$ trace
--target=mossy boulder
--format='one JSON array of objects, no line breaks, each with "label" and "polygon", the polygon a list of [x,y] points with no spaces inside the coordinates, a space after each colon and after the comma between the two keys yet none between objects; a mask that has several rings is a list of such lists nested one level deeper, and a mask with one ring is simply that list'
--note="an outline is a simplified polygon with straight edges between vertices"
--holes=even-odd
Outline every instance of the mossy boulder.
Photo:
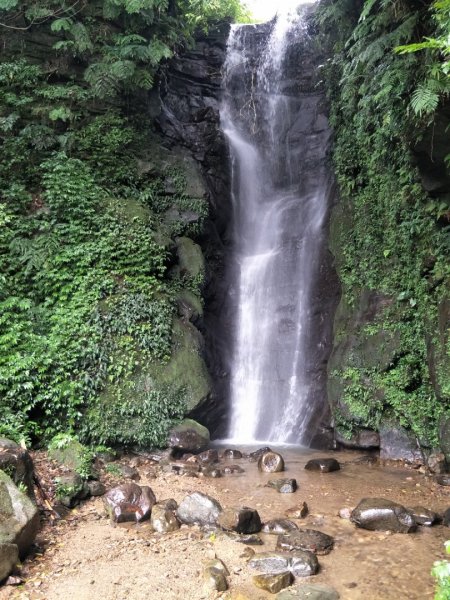
[{"label": "mossy boulder", "polygon": [[186,452],[200,452],[204,450],[208,447],[210,440],[210,435],[208,429],[192,419],[186,419],[171,429],[168,438],[168,446],[179,450],[183,450]]},{"label": "mossy boulder", "polygon": [[72,439],[60,447],[54,446],[50,446],[48,452],[49,457],[53,460],[73,471],[78,472],[83,472],[90,467],[90,458],[89,450],[76,439]]},{"label": "mossy boulder", "polygon": [[181,275],[189,279],[197,280],[204,277],[205,269],[205,261],[200,246],[191,239],[186,237],[177,237],[176,241],[180,270]]},{"label": "mossy boulder", "polygon": [[29,497],[34,500],[33,475],[34,468],[32,459],[27,450],[23,449],[20,445],[13,441],[6,438],[0,438],[0,469],[8,474],[16,485],[23,484],[26,488]]},{"label": "mossy boulder", "polygon": [[91,406],[85,419],[89,426],[89,436],[106,444],[136,444],[142,446],[165,446],[169,429],[185,415],[208,399],[211,391],[211,381],[202,356],[203,340],[199,331],[191,324],[175,318],[173,325],[172,352],[171,357],[167,360],[144,361],[141,355],[132,374],[123,378],[119,384],[110,383]]},{"label": "mossy boulder", "polygon": [[23,556],[28,550],[34,541],[40,525],[39,513],[36,507],[29,497],[20,490],[6,473],[0,470],[0,544],[12,544],[17,546],[20,556]]},{"label": "mossy boulder", "polygon": [[211,381],[204,361],[202,357],[203,345],[203,339],[199,331],[192,324],[175,319],[173,329],[173,351],[170,360],[166,363],[154,363],[147,365],[146,370],[147,376],[155,388],[167,387],[184,389],[184,397],[188,413],[203,404],[211,392]]}]

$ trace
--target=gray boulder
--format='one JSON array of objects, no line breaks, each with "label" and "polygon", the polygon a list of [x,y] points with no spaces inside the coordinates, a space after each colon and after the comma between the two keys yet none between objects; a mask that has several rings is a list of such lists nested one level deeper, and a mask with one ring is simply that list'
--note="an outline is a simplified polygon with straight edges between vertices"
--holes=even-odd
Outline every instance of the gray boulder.
[{"label": "gray boulder", "polygon": [[172,509],[171,511],[165,504],[161,505],[157,504],[153,506],[151,514],[151,524],[154,530],[160,533],[167,533],[175,531],[180,528],[180,524]]},{"label": "gray boulder", "polygon": [[399,533],[409,533],[415,531],[417,525],[412,513],[403,506],[389,500],[381,498],[364,498],[351,513],[350,519],[358,527],[369,530],[376,531],[374,530],[389,531]]},{"label": "gray boulder", "polygon": [[19,554],[22,557],[28,550],[33,543],[38,532],[40,524],[39,512],[34,504],[29,497],[18,489],[11,478],[4,472],[0,470],[0,544],[17,545]]},{"label": "gray boulder", "polygon": [[185,524],[212,525],[217,525],[219,517],[222,512],[222,507],[216,500],[200,492],[194,492],[183,499],[178,508],[177,515],[180,521]]},{"label": "gray boulder", "polygon": [[269,480],[267,484],[266,483],[267,487],[271,487],[275,489],[280,493],[284,494],[289,493],[295,493],[297,489],[297,483],[296,479],[291,478],[289,479],[285,479]]}]

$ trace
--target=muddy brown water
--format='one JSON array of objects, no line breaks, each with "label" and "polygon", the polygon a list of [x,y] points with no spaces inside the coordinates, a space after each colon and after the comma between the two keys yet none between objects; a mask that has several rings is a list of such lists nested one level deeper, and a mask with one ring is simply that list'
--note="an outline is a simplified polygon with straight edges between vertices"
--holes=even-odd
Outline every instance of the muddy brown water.
[{"label": "muddy brown water", "polygon": [[[278,448],[286,460],[286,472],[274,474],[258,473],[257,464],[244,459],[224,462],[242,466],[246,472],[217,479],[193,478],[168,474],[146,481],[146,465],[140,466],[141,484],[149,483],[159,500],[173,496],[178,502],[189,492],[200,491],[217,498],[223,506],[244,505],[257,509],[263,521],[284,516],[285,510],[306,501],[310,511],[307,518],[295,521],[301,527],[317,529],[335,537],[335,549],[328,555],[319,557],[321,569],[316,577],[296,580],[296,585],[314,582],[328,584],[335,588],[343,600],[426,600],[434,597],[434,583],[430,573],[434,561],[444,557],[443,543],[450,538],[450,529],[441,525],[420,529],[414,534],[394,534],[365,531],[338,516],[340,508],[352,508],[364,497],[384,497],[409,507],[421,505],[441,513],[450,506],[450,489],[437,486],[432,479],[416,470],[402,466],[371,464],[363,454],[350,452],[328,453],[289,448]],[[164,536],[152,534],[147,526],[112,527],[104,515],[101,499],[92,499],[80,508],[76,520],[62,523],[52,532],[44,531],[41,536],[55,538],[40,559],[27,565],[29,576],[25,587],[0,589],[0,599],[18,598],[34,600],[89,600],[93,598],[116,600],[211,600],[218,598],[242,600],[264,600],[273,596],[253,586],[252,573],[242,555],[245,547],[222,534],[206,535],[197,528],[184,527],[178,532]],[[230,570],[230,590],[222,594],[210,592],[205,588],[202,570],[206,561],[215,556],[222,559]],[[304,467],[309,458],[336,457],[341,465],[341,471],[325,474],[305,471]],[[300,488],[293,494],[281,494],[265,485],[268,479],[295,478]],[[277,537],[262,533],[264,545],[253,547],[256,552],[274,549]]]}]

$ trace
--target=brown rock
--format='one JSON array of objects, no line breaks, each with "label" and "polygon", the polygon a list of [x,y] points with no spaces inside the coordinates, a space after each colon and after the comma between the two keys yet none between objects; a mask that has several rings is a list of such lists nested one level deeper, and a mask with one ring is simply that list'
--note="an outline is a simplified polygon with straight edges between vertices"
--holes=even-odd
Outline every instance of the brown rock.
[{"label": "brown rock", "polygon": [[278,453],[270,451],[271,452],[266,452],[261,455],[258,461],[258,469],[262,472],[271,473],[280,472],[284,471],[285,466],[283,457]]},{"label": "brown rock", "polygon": [[293,578],[292,574],[288,571],[284,572],[275,574],[263,574],[254,576],[253,579],[254,584],[259,588],[274,594],[279,592],[283,589],[291,585]]},{"label": "brown rock", "polygon": [[150,487],[146,486],[140,486],[134,483],[127,483],[112,489],[105,495],[104,500],[105,506],[109,516],[114,521],[119,523],[129,521],[139,522],[149,518],[153,507],[156,503],[156,499],[154,494]]},{"label": "brown rock", "polygon": [[286,517],[290,518],[299,519],[305,518],[308,515],[309,511],[308,505],[304,501],[302,504],[296,507],[292,507],[286,510],[285,513]]}]

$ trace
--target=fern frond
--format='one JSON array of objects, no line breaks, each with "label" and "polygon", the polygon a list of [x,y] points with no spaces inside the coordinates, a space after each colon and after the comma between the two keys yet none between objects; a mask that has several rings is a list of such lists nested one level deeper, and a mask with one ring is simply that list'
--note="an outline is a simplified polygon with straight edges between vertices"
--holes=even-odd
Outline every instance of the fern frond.
[{"label": "fern frond", "polygon": [[429,81],[420,84],[413,93],[411,101],[411,106],[415,114],[421,116],[425,114],[433,113],[436,109],[439,103],[439,93],[429,85]]}]

